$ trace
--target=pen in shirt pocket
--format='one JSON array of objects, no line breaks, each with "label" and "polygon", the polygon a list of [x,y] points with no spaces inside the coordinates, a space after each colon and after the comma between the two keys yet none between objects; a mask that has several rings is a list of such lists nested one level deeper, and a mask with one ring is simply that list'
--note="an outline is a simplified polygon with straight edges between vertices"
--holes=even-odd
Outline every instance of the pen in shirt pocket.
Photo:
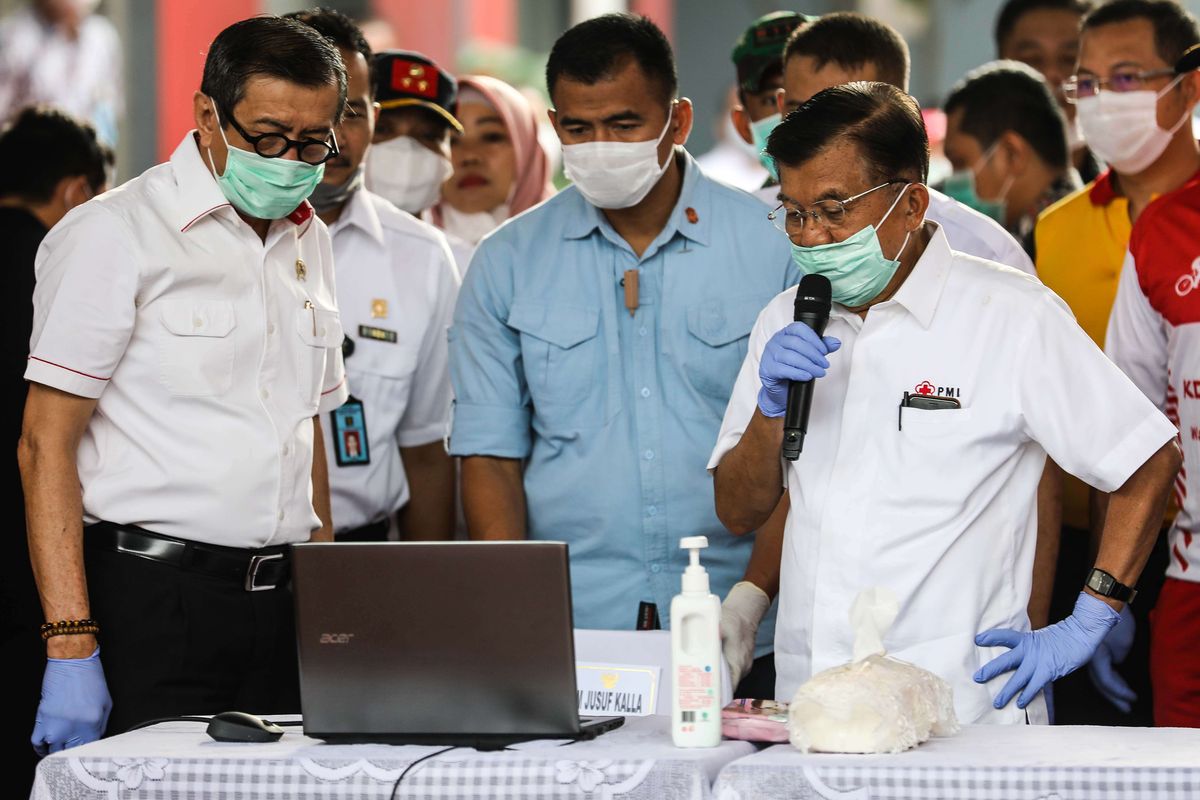
[{"label": "pen in shirt pocket", "polygon": [[317,328],[315,312],[315,306],[310,299],[306,299],[304,303],[304,308],[310,311],[312,318],[312,334],[315,338],[317,334]]}]

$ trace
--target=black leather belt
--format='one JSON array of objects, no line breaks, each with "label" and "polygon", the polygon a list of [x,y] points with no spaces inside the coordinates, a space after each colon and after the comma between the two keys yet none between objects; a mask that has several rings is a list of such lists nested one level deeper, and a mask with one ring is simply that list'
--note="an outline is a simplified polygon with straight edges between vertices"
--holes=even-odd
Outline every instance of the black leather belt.
[{"label": "black leather belt", "polygon": [[335,540],[348,541],[385,541],[390,527],[390,521],[387,517],[382,520],[352,529],[335,533]]},{"label": "black leather belt", "polygon": [[240,549],[178,539],[159,534],[134,526],[101,522],[84,527],[84,546],[99,548],[171,565],[185,571],[194,572],[230,580],[249,592],[271,590],[287,583],[290,571],[290,545],[256,549]]}]

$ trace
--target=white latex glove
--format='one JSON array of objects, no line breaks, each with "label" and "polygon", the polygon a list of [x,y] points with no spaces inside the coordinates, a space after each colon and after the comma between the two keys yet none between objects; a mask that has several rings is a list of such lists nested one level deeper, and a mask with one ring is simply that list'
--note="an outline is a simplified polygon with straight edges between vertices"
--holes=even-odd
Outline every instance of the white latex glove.
[{"label": "white latex glove", "polygon": [[759,624],[770,608],[771,600],[759,587],[748,581],[741,581],[734,585],[722,604],[720,631],[724,656],[730,667],[732,683],[735,689],[751,668],[754,658],[756,636]]}]

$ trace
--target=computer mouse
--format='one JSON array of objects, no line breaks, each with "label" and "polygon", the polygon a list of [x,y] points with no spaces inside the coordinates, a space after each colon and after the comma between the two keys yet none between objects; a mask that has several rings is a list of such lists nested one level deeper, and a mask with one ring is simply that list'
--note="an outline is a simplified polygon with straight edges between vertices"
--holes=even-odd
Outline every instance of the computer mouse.
[{"label": "computer mouse", "polygon": [[229,742],[248,742],[261,743],[278,741],[284,733],[283,728],[255,715],[236,711],[228,711],[214,715],[210,720],[206,730],[207,734],[216,741]]}]

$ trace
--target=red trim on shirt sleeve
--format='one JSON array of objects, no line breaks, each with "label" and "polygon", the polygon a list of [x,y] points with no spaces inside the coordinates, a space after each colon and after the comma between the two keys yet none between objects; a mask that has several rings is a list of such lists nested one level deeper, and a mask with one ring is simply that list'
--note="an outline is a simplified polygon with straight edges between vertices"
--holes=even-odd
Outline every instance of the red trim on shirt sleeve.
[{"label": "red trim on shirt sleeve", "polygon": [[328,390],[322,392],[320,396],[324,396],[332,393],[339,389],[345,382],[345,376],[341,381],[333,387]]},{"label": "red trim on shirt sleeve", "polygon": [[1136,266],[1139,285],[1153,309],[1174,327],[1200,322],[1200,288],[1197,284],[1197,272],[1200,268],[1200,182],[1190,182],[1180,189],[1162,196],[1150,203],[1141,214],[1132,229],[1129,250]]},{"label": "red trim on shirt sleeve", "polygon": [[41,362],[82,376],[94,380],[107,382],[111,378],[104,378],[96,376],[53,362],[31,355],[27,359]]}]

